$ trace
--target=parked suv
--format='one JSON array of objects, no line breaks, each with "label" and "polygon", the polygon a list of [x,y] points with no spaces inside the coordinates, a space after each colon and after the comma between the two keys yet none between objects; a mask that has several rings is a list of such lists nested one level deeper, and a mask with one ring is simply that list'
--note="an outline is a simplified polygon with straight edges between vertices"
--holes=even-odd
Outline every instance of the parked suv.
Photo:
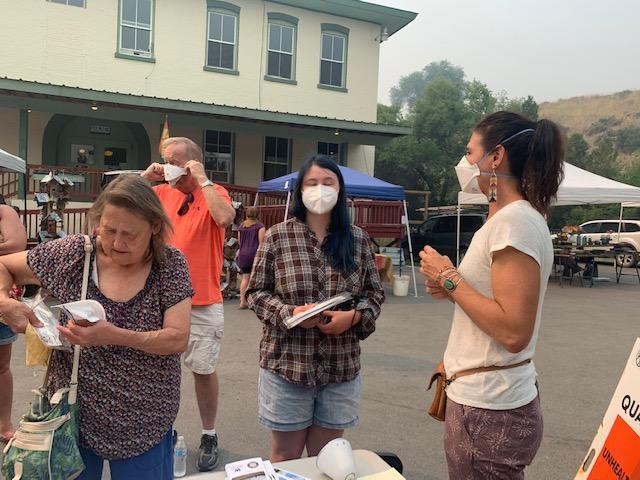
[{"label": "parked suv", "polygon": [[[582,235],[595,241],[599,241],[603,235],[609,235],[612,241],[622,246],[625,251],[632,252],[636,252],[640,251],[640,220],[623,220],[619,240],[618,233],[620,221],[616,219],[614,220],[598,220],[586,222],[580,225],[582,229]],[[636,260],[636,255],[625,255],[622,253],[616,257],[617,264],[626,267],[631,267],[635,266]]]},{"label": "parked suv", "polygon": [[[433,216],[418,226],[412,229],[411,236],[414,255],[416,258],[425,245],[429,245],[443,255],[448,256],[454,264],[456,260],[456,247],[457,215],[452,214]],[[460,259],[464,256],[474,234],[485,223],[486,215],[480,214],[465,213],[460,215]],[[407,256],[409,251],[407,239],[401,244]]]}]

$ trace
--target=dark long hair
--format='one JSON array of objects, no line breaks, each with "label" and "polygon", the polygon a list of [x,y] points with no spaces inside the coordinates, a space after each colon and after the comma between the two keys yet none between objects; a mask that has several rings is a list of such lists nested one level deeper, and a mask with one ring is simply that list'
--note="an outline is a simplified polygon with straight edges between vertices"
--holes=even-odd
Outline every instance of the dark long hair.
[{"label": "dark long hair", "polygon": [[298,172],[297,183],[293,193],[292,214],[302,222],[306,221],[307,210],[302,199],[302,189],[304,177],[313,165],[331,171],[337,176],[340,188],[337,202],[332,211],[328,234],[322,249],[333,267],[344,273],[352,271],[356,266],[354,258],[354,239],[347,207],[347,199],[343,177],[335,161],[324,155],[317,154],[310,157],[305,161]]},{"label": "dark long hair", "polygon": [[[563,178],[564,139],[558,126],[554,122],[544,119],[534,122],[521,115],[511,112],[501,111],[489,115],[479,122],[474,131],[482,136],[482,143],[486,152],[491,152],[500,144],[505,148],[510,168],[511,174],[519,178],[523,195],[539,213],[546,214],[552,200],[556,197],[559,186]],[[525,132],[510,139],[508,138],[526,129],[533,129],[533,132]]]}]

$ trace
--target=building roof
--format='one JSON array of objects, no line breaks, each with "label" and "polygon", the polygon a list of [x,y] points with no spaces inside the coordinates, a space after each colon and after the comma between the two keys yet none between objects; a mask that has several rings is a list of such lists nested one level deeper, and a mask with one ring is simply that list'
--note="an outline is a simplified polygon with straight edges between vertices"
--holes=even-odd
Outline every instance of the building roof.
[{"label": "building roof", "polygon": [[0,77],[0,95],[17,95],[63,101],[70,101],[108,107],[136,109],[166,113],[180,113],[202,115],[210,115],[231,120],[235,120],[323,129],[328,129],[387,137],[405,136],[411,133],[411,128],[405,127],[325,117],[256,109],[178,99],[163,98],[84,88]]},{"label": "building roof", "polygon": [[417,13],[357,0],[268,0],[272,3],[276,3],[305,9],[377,24],[382,27],[386,27],[389,35],[392,35],[404,27],[416,18]]}]

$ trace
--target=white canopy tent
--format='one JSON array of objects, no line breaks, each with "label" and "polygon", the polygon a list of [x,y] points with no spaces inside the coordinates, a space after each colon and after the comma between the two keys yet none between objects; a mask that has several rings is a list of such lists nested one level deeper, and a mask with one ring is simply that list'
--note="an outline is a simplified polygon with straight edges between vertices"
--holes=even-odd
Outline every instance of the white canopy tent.
[{"label": "white canopy tent", "polygon": [[[559,187],[557,197],[552,205],[557,206],[621,203],[621,219],[623,207],[640,206],[640,187],[625,184],[590,172],[565,162],[564,167],[564,178]],[[489,204],[486,196],[482,194],[469,194],[459,191],[457,213],[458,217],[457,226],[457,264],[459,263],[460,221],[460,215],[461,205],[476,205]]]},{"label": "white canopy tent", "polygon": [[23,182],[25,195],[24,200],[24,209],[26,212],[26,193],[27,189],[26,180],[26,162],[21,158],[5,151],[5,150],[0,149],[0,170],[10,171],[18,173],[23,174]]}]

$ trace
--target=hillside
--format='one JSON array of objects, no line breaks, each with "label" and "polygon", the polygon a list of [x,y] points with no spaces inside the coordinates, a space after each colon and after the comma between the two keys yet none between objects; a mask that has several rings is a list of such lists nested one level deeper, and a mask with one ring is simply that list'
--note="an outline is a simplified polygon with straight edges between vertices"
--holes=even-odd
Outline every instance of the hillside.
[{"label": "hillside", "polygon": [[640,90],[631,91],[627,90],[616,94],[578,97],[543,103],[539,106],[540,117],[552,119],[568,129],[568,133],[581,133],[591,145],[604,136],[611,138],[618,149],[621,159],[626,160],[640,155]]}]

